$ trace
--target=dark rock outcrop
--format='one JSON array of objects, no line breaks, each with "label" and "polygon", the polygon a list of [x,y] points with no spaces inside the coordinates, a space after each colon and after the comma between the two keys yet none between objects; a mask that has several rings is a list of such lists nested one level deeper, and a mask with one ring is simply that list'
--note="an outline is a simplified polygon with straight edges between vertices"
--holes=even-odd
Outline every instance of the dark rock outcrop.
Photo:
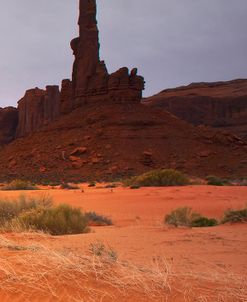
[{"label": "dark rock outcrop", "polygon": [[7,144],[13,140],[15,136],[16,129],[18,122],[18,113],[16,108],[12,107],[7,107],[5,108],[0,108],[0,146]]},{"label": "dark rock outcrop", "polygon": [[161,108],[195,125],[203,124],[221,129],[230,131],[243,138],[247,139],[247,80],[232,80],[234,81],[210,83],[199,83],[173,89],[167,89],[152,97],[144,99],[144,103],[150,106]]},{"label": "dark rock outcrop", "polygon": [[60,94],[58,86],[47,86],[45,91],[38,88],[27,90],[23,98],[18,102],[18,114],[19,118],[17,130],[16,137],[21,137],[29,134],[39,129],[43,126],[55,120],[59,116],[60,112]]},{"label": "dark rock outcrop", "polygon": [[69,79],[64,79],[61,84],[61,88],[60,105],[60,114],[66,114],[72,111],[73,107],[74,107],[72,95],[72,81]]}]

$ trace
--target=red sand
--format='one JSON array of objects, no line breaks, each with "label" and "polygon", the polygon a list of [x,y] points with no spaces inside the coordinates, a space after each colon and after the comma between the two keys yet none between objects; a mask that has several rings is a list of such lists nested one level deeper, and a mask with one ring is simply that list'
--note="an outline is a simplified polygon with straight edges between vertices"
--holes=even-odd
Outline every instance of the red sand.
[{"label": "red sand", "polygon": [[[93,211],[111,217],[115,226],[107,227],[94,227],[92,232],[88,234],[69,236],[54,237],[50,240],[40,237],[39,242],[54,249],[67,248],[80,253],[88,250],[90,243],[101,241],[115,249],[120,258],[139,265],[150,265],[155,258],[166,258],[171,264],[174,271],[183,272],[191,271],[196,272],[213,269],[236,273],[245,276],[247,272],[247,224],[223,225],[211,228],[176,229],[164,226],[162,222],[165,214],[178,207],[188,206],[201,213],[211,217],[221,218],[225,210],[229,208],[241,208],[247,204],[247,187],[223,187],[197,186],[162,188],[144,188],[137,190],[132,190],[124,188],[109,189],[103,188],[89,188],[84,184],[84,193],[79,190],[72,191],[60,190],[34,191],[26,193],[35,196],[46,193],[53,197],[55,203],[66,203],[80,207],[86,211]],[[22,234],[8,234],[8,238],[18,242],[22,241]],[[17,197],[21,192],[0,192],[0,196]],[[38,241],[30,236],[30,240]],[[134,299],[129,301],[139,301]]]}]

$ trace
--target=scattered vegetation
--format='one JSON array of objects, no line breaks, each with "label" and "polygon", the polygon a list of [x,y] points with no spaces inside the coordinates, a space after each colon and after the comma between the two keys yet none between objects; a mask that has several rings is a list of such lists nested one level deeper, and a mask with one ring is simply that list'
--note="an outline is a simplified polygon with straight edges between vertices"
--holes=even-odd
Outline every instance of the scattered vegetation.
[{"label": "scattered vegetation", "polygon": [[230,184],[230,182],[228,180],[219,178],[220,177],[212,176],[208,176],[206,177],[207,183],[208,185],[217,186],[231,185]]},{"label": "scattered vegetation", "polygon": [[178,171],[171,169],[161,169],[157,170],[153,170],[143,174],[139,176],[133,177],[125,182],[127,186],[148,187],[155,186],[153,187],[172,186],[183,186],[188,184],[189,183],[189,179],[182,173]]},{"label": "scattered vegetation", "polygon": [[247,222],[247,207],[239,210],[236,210],[230,209],[226,211],[223,218],[222,223],[234,223],[243,222]]},{"label": "scattered vegetation", "polygon": [[38,189],[37,186],[36,186],[31,183],[30,182],[18,179],[11,181],[10,183],[2,187],[2,190],[10,191],[19,190],[36,190]]},{"label": "scattered vegetation", "polygon": [[214,226],[218,224],[217,220],[212,218],[209,218],[202,216],[198,213],[193,211],[191,208],[187,207],[183,207],[172,211],[171,213],[165,216],[164,223],[167,224],[172,225],[176,227],[182,226],[187,227],[209,227]]},{"label": "scattered vegetation", "polygon": [[72,190],[76,190],[80,188],[78,187],[80,186],[72,184],[68,183],[63,183],[60,185],[60,189]]},{"label": "scattered vegetation", "polygon": [[86,212],[85,215],[87,219],[89,225],[94,226],[109,226],[113,224],[112,221],[112,220],[105,216],[97,214],[98,213],[92,212]]}]

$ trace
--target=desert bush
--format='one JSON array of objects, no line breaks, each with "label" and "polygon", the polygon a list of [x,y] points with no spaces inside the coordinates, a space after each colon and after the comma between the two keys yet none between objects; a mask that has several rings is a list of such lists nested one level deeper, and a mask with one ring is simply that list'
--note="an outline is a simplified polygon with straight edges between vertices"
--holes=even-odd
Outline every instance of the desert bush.
[{"label": "desert bush", "polygon": [[206,178],[208,186],[209,185],[216,186],[221,186],[228,185],[231,183],[228,180],[222,179],[218,177],[214,176],[207,176]]},{"label": "desert bush", "polygon": [[27,181],[22,180],[18,179],[12,181],[11,182],[3,187],[2,190],[10,191],[13,190],[37,190],[38,188],[34,185]]},{"label": "desert bush", "polygon": [[72,184],[68,183],[63,183],[60,185],[60,189],[73,190],[79,189],[79,186],[77,185]]},{"label": "desert bush", "polygon": [[92,212],[86,212],[85,215],[88,221],[89,226],[90,225],[99,226],[108,226],[113,224],[112,221],[112,220],[105,216],[97,214],[98,213]]},{"label": "desert bush", "polygon": [[214,226],[218,224],[216,219],[210,218],[209,218],[202,216],[198,213],[193,211],[191,208],[187,207],[183,207],[172,211],[171,213],[165,216],[164,223],[175,226],[176,227],[180,226],[191,227],[207,227]]},{"label": "desert bush", "polygon": [[78,234],[87,232],[89,231],[87,223],[87,219],[85,215],[81,211],[79,208],[72,208],[71,206],[63,204],[56,207],[34,209],[28,212],[21,214],[18,219],[25,228],[31,229],[38,230],[50,233],[52,235]]},{"label": "desert bush", "polygon": [[28,211],[39,208],[47,208],[52,206],[52,199],[47,195],[43,195],[39,197],[26,197],[25,195],[21,195],[16,199],[12,199],[12,200],[4,198],[0,200],[0,224],[2,225],[8,221],[9,221],[17,217],[22,213]]},{"label": "desert bush", "polygon": [[213,218],[209,218],[202,216],[200,217],[199,217],[195,219],[191,222],[191,227],[210,227],[218,225],[218,221],[217,220]]},{"label": "desert bush", "polygon": [[236,210],[230,209],[225,212],[224,215],[222,222],[223,223],[234,223],[243,222],[247,222],[247,207],[239,210]]},{"label": "desert bush", "polygon": [[180,186],[187,185],[189,182],[188,178],[182,173],[178,171],[171,169],[159,169],[161,170],[156,170],[150,171],[139,176],[134,177],[126,181],[126,184],[130,186],[142,186],[146,187],[157,186]]},{"label": "desert bush", "polygon": [[192,211],[192,209],[188,207],[183,207],[172,211],[170,214],[166,215],[164,221],[166,224],[173,225],[177,227],[179,226],[183,226],[190,227],[193,220],[195,220],[199,218],[201,216],[197,213]]},{"label": "desert bush", "polygon": [[95,187],[96,186],[96,182],[93,182],[93,181],[89,183],[88,186],[89,187]]}]

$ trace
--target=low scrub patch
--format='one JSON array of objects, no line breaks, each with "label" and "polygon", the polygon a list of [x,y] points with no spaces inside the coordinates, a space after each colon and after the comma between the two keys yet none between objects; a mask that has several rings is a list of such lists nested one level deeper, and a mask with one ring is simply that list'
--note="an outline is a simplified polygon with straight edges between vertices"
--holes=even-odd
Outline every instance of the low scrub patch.
[{"label": "low scrub patch", "polygon": [[183,207],[172,211],[170,214],[166,215],[164,219],[164,223],[167,224],[172,225],[176,227],[182,226],[187,227],[209,227],[214,226],[218,224],[217,220],[212,218],[209,218],[202,216],[198,213],[193,211],[191,208],[187,207]]},{"label": "low scrub patch", "polygon": [[10,191],[15,190],[36,190],[38,189],[37,186],[36,186],[31,183],[30,182],[18,179],[12,181],[8,184],[3,187],[2,186],[2,190]]},{"label": "low scrub patch", "polygon": [[239,210],[235,210],[231,209],[226,211],[223,218],[222,223],[238,223],[247,222],[247,207]]},{"label": "low scrub patch", "polygon": [[85,233],[89,231],[86,217],[79,208],[73,208],[68,205],[58,205],[60,206],[50,208],[36,209],[22,214],[18,217],[19,222],[29,229],[39,230],[50,233],[52,235],[78,234]]},{"label": "low scrub patch", "polygon": [[183,186],[189,184],[189,179],[182,173],[178,171],[171,169],[162,169],[158,170],[154,170],[132,178],[126,181],[126,185],[133,187],[133,186],[138,187],[150,187],[155,186],[153,187],[172,186]]},{"label": "low scrub patch", "polygon": [[217,186],[221,186],[230,185],[230,182],[228,180],[222,179],[218,177],[214,176],[208,176],[206,177],[207,183],[208,185]]},{"label": "low scrub patch", "polygon": [[108,226],[113,224],[112,221],[112,220],[105,216],[97,214],[98,213],[92,212],[86,212],[85,215],[87,219],[89,225],[94,226]]}]

